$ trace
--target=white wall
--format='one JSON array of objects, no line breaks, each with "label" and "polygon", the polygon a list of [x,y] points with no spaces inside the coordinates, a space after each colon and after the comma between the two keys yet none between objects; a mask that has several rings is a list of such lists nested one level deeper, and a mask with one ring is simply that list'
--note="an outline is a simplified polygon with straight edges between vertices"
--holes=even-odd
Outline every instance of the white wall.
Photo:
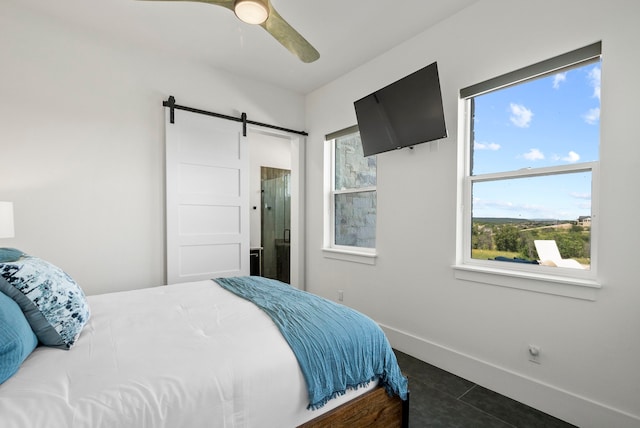
[{"label": "white wall", "polygon": [[71,28],[68,24],[37,15],[12,2],[0,2],[0,59],[2,66],[0,84],[0,143],[2,162],[0,169],[0,200],[13,201],[15,206],[16,238],[1,242],[49,260],[66,270],[90,294],[160,285],[164,283],[164,109],[161,102],[174,94],[177,103],[234,116],[246,111],[248,119],[301,130],[304,123],[304,100],[300,95],[253,81],[246,80],[200,65],[163,57],[105,39],[93,31]]},{"label": "white wall", "polygon": [[[337,300],[337,290],[344,289],[344,303],[361,310],[385,326],[394,347],[583,427],[640,426],[640,371],[638,367],[640,318],[637,249],[640,236],[632,218],[640,209],[640,194],[629,180],[640,165],[640,147],[637,128],[638,73],[640,62],[638,54],[640,3],[630,0],[591,0],[541,1],[481,0],[470,8],[307,96],[307,198],[307,290]],[[593,302],[456,280],[452,268],[455,261],[458,134],[457,129],[458,89],[598,41],[603,41],[601,143],[601,196],[599,254],[600,277],[604,285]],[[373,266],[323,258],[323,135],[356,124],[353,101],[426,65],[438,60],[449,137],[441,142],[418,145],[415,149],[392,152],[378,156],[378,195],[377,264]],[[543,348],[542,365],[529,363],[527,356],[528,343],[536,343]]]}]

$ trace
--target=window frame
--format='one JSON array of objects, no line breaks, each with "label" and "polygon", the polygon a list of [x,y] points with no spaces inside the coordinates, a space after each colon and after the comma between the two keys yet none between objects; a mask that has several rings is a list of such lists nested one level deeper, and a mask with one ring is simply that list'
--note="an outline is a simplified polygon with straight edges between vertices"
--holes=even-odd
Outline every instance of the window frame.
[{"label": "window frame", "polygon": [[[455,269],[455,278],[464,280],[590,300],[595,300],[596,290],[602,286],[598,280],[597,270],[598,260],[599,178],[600,160],[521,170],[504,171],[472,175],[471,167],[473,160],[472,99],[483,94],[595,62],[601,58],[601,43],[599,42],[585,47],[480,83],[460,90],[459,107],[459,142],[463,159],[459,163],[459,195],[460,209],[458,213],[457,249]],[[590,237],[591,265],[589,270],[500,262],[472,258],[472,191],[474,183],[523,178],[541,177],[581,172],[591,172],[591,222]]]},{"label": "window frame", "polygon": [[[325,223],[325,236],[323,248],[324,257],[367,264],[375,264],[375,259],[377,256],[376,247],[362,247],[342,245],[336,244],[335,240],[336,232],[336,207],[335,200],[337,195],[370,192],[376,192],[376,200],[377,198],[377,186],[369,186],[357,188],[336,189],[336,143],[339,138],[360,132],[357,125],[350,127],[325,136],[325,174],[329,177],[325,182],[328,188],[325,193],[327,200],[325,211],[326,220]],[[376,214],[376,236],[377,234],[377,212]]]}]

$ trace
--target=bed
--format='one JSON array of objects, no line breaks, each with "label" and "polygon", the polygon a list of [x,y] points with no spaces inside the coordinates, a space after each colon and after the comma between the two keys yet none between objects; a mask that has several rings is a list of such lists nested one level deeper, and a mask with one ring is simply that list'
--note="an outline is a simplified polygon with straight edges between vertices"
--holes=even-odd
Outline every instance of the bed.
[{"label": "bed", "polygon": [[[15,262],[2,262],[0,253],[0,328],[0,338],[6,342],[9,335],[1,333],[19,318],[16,314],[21,310],[29,325],[22,324],[22,336],[27,337],[19,350],[24,358],[4,380],[0,374],[0,413],[3,427],[136,427],[291,427],[366,426],[395,427],[408,426],[408,396],[407,385],[387,342],[371,355],[355,359],[358,367],[364,359],[377,372],[369,383],[347,378],[347,388],[325,373],[311,375],[322,378],[314,393],[332,383],[337,383],[318,397],[312,394],[309,370],[288,333],[284,332],[279,307],[267,307],[275,298],[263,295],[264,287],[271,287],[278,292],[311,295],[276,281],[250,277],[201,281],[86,297],[71,278],[52,264],[24,254]],[[325,334],[345,339],[331,349],[341,349],[348,354],[361,352],[354,343],[374,341],[346,335],[345,331]],[[54,321],[31,320],[27,313],[37,305],[41,315],[52,309]],[[324,351],[323,365],[328,362],[335,367],[351,364],[337,358],[338,353]],[[302,348],[313,349],[318,345],[313,338],[303,337]],[[255,298],[240,295],[255,284]],[[8,360],[5,343],[0,348],[0,359]],[[55,293],[54,303],[43,303],[47,296]],[[53,279],[40,280],[50,271],[54,271]],[[284,321],[285,325],[298,323],[297,315],[294,320]],[[340,310],[341,305],[319,299]],[[37,264],[30,274],[25,265]],[[35,301],[25,298],[26,294],[37,295]],[[233,290],[224,280],[236,283]],[[61,291],[55,288],[63,282]]]}]

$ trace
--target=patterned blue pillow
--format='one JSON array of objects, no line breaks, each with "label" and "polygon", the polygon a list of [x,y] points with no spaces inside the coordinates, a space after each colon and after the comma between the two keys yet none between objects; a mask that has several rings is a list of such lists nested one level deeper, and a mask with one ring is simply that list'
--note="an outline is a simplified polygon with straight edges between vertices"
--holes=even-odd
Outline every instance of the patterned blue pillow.
[{"label": "patterned blue pillow", "polygon": [[71,277],[59,268],[44,260],[31,256],[24,256],[15,262],[0,263],[0,291],[13,299],[20,306],[32,329],[43,345],[64,349],[71,348],[79,336],[90,315],[90,310],[83,291]]},{"label": "patterned blue pillow", "polygon": [[3,293],[0,293],[0,385],[17,372],[22,363],[35,348],[38,341],[30,326],[17,303]]},{"label": "patterned blue pillow", "polygon": [[21,251],[13,248],[0,248],[0,263],[16,261],[17,260],[25,254]]}]

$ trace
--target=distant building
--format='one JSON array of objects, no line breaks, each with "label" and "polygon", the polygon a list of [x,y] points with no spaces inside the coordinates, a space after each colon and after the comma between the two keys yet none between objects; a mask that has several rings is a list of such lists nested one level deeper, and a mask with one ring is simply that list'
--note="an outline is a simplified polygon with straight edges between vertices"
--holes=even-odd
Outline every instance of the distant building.
[{"label": "distant building", "polygon": [[577,224],[580,226],[591,226],[591,216],[580,216],[578,219]]}]

